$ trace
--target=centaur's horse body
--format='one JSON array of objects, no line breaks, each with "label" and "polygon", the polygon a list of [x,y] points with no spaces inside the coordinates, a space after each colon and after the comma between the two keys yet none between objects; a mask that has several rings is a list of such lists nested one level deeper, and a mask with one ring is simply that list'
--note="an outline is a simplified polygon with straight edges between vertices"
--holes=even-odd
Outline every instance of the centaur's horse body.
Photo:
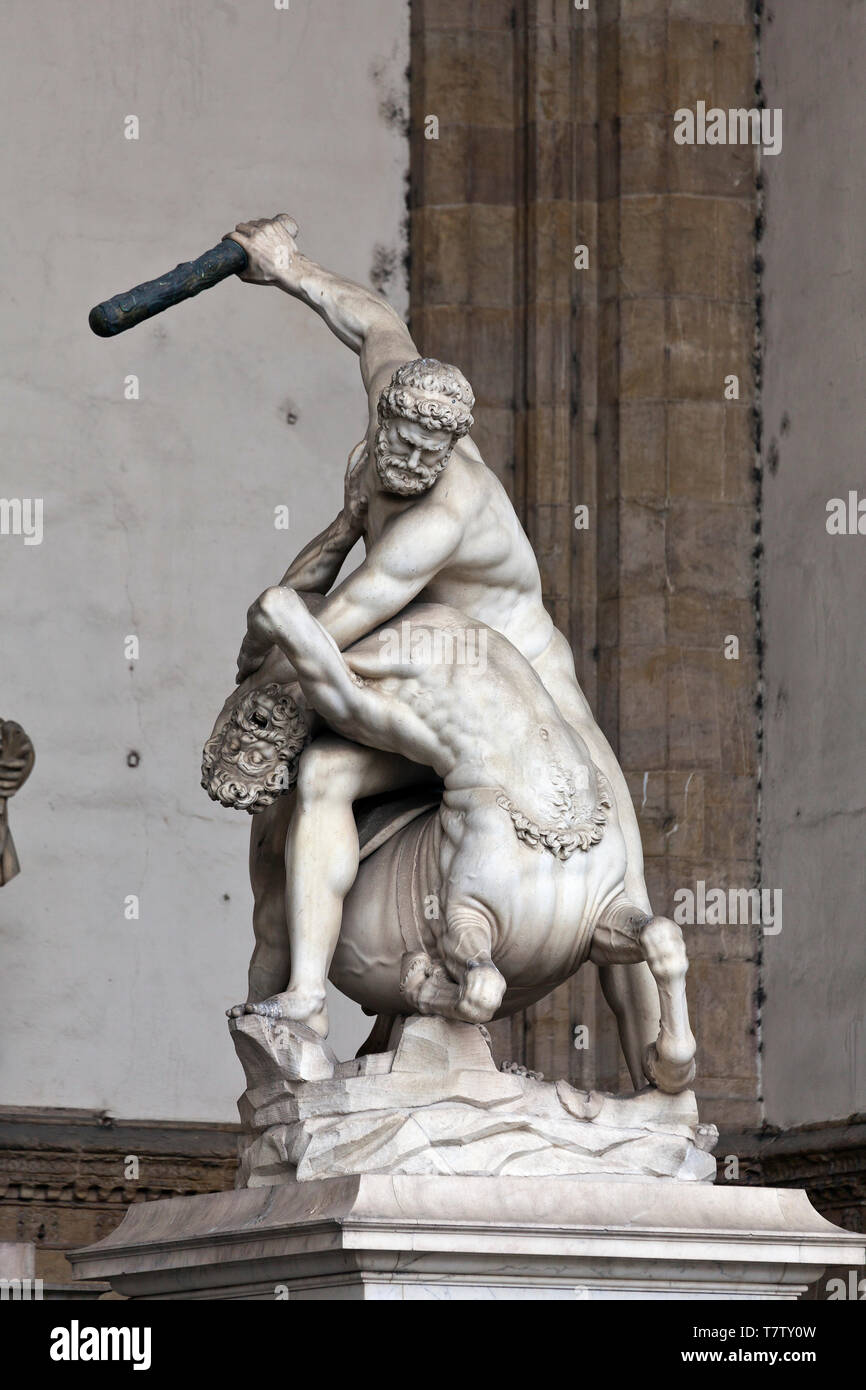
[{"label": "centaur's horse body", "polygon": [[[496,804],[496,794],[485,791],[486,807],[472,814],[480,829],[484,821],[486,849],[470,867],[454,846],[448,822],[461,820],[462,811],[450,808],[447,790],[438,805],[421,810],[406,824],[410,811],[397,802],[393,809],[396,826],[376,836],[372,850],[364,844],[365,818],[360,813],[361,857],[357,878],[345,901],[340,936],[329,977],[339,989],[371,1012],[397,1014],[406,1010],[407,998],[402,986],[406,971],[405,957],[441,962],[450,904],[470,900],[489,923],[491,959],[507,985],[495,1017],[504,1017],[528,1006],[574,974],[590,954],[594,926],[622,899],[627,852],[612,809],[601,841],[562,860],[549,851],[518,840],[510,815]],[[442,995],[457,1000],[457,985],[441,979]]]},{"label": "centaur's horse body", "polygon": [[[687,963],[680,929],[669,919],[649,916],[625,894],[626,847],[611,793],[580,735],[564,719],[532,667],[504,636],[441,604],[410,604],[400,625],[413,636],[434,634],[408,657],[388,655],[384,632],[371,634],[342,654],[297,593],[278,587],[260,599],[260,621],[292,662],[306,701],[330,729],[305,747],[297,767],[297,796],[288,831],[315,847],[316,862],[300,893],[290,884],[287,911],[308,928],[291,937],[307,945],[293,956],[288,990],[237,1009],[305,1020],[326,1033],[325,975],[371,1013],[430,1012],[481,1024],[524,1007],[570,977],[588,957],[600,964],[646,961],[658,985],[661,1017],[658,1038],[643,1060],[643,1073],[665,1090],[682,1090],[694,1076],[694,1043],[687,1017],[684,982]],[[442,780],[441,802],[430,786],[426,809],[411,808],[368,838],[362,856],[353,803],[423,777],[429,768]],[[242,732],[230,735],[235,757],[265,764],[256,747],[256,728],[273,741],[268,724],[291,721],[293,706],[286,690],[276,692],[266,711],[248,710]],[[440,638],[466,634],[469,629],[486,658],[483,666],[464,664]],[[340,832],[326,845],[316,836],[317,815]],[[213,784],[210,792],[227,800],[235,795],[235,783]],[[211,770],[224,751],[216,744],[209,754]]]}]

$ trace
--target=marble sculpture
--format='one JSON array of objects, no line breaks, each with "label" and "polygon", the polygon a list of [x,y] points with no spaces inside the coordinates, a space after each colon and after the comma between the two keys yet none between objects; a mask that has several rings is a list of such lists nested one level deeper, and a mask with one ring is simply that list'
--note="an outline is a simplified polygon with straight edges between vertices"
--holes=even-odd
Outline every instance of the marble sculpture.
[{"label": "marble sculpture", "polygon": [[[669,917],[654,914],[647,896],[637,818],[620,768],[577,682],[571,650],[544,608],[538,564],[505,491],[472,442],[474,392],[459,368],[422,356],[402,320],[379,294],[328,271],[299,251],[297,222],[284,215],[241,224],[230,235],[248,254],[243,280],[279,287],[316,311],[359,359],[370,410],[365,438],[349,453],[342,510],[250,607],[236,680],[205,746],[202,782],[213,800],[250,813],[255,942],[247,999],[230,1009],[230,1026],[247,1078],[239,1184],[255,1185],[356,1172],[661,1176],[712,1182],[714,1129],[699,1124],[692,1091],[695,1046],[685,1002],[686,952],[681,930]],[[596,963],[635,1088],[634,1096],[588,1095],[520,1068],[496,1069],[484,1025],[527,1007],[573,975],[587,960]],[[378,1020],[358,1058],[339,1063],[328,1046],[327,978]],[[342,583],[339,569],[359,539],[366,558]]]}]

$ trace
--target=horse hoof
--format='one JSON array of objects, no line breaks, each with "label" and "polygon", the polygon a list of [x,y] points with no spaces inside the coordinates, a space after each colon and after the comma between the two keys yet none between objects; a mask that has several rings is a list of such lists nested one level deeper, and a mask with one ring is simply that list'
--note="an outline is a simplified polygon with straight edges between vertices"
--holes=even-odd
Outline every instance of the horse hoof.
[{"label": "horse hoof", "polygon": [[489,1022],[496,1013],[501,1003],[507,983],[491,961],[483,964],[468,964],[465,971],[459,998],[455,1011],[456,1016],[463,1020],[477,1024]]},{"label": "horse hoof", "polygon": [[680,1061],[660,1056],[656,1044],[652,1044],[646,1051],[644,1063],[644,1072],[651,1083],[664,1093],[677,1094],[688,1088],[696,1075],[696,1065],[693,1054],[688,1060]]}]

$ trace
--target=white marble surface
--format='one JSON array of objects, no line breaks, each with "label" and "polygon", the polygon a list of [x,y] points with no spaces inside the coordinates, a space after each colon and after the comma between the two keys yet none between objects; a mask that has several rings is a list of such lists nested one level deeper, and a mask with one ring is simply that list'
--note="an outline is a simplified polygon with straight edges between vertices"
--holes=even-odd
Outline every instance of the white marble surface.
[{"label": "white marble surface", "polygon": [[538,1073],[497,1069],[484,1031],[475,1025],[436,1017],[412,1016],[395,1024],[388,1050],[340,1064],[313,1031],[302,1024],[250,1014],[230,1020],[230,1029],[249,1084],[238,1105],[245,1127],[237,1187],[250,1187],[363,1173],[537,1176],[579,1175],[677,1178],[682,1181],[714,1182],[717,1168],[710,1152],[718,1136],[714,1126],[700,1125],[693,1091],[671,1096],[650,1087],[628,1097],[578,1091],[565,1080],[544,1081]]},{"label": "white marble surface", "polygon": [[668,1180],[640,1181],[363,1175],[133,1205],[121,1225],[104,1242],[70,1256],[79,1278],[109,1280],[116,1291],[134,1298],[374,1301],[409,1300],[794,1299],[830,1265],[857,1266],[866,1262],[864,1238],[831,1225],[811,1207],[804,1191],[683,1184]]},{"label": "white marble surface", "polygon": [[[459,366],[429,358],[382,296],[313,257],[315,237],[299,230],[305,219],[285,213],[242,221],[232,234],[249,258],[241,279],[278,288],[317,313],[341,342],[357,354],[368,403],[365,434],[350,451],[341,510],[249,607],[234,686],[204,747],[203,786],[221,804],[254,814],[250,857],[256,941],[243,1011],[299,1021],[328,1036],[327,979],[369,1012],[385,1016],[414,1012],[483,1023],[517,1013],[573,976],[588,958],[598,965],[634,1086],[650,1081],[671,1094],[689,1089],[696,1070],[685,992],[686,951],[679,925],[651,912],[637,818],[622,771],[578,684],[569,644],[546,611],[537,559],[504,488],[472,440],[474,391]],[[404,825],[369,857],[362,855],[353,807],[364,798],[400,793],[420,779],[441,778],[441,800],[418,825]],[[342,563],[363,537],[365,558],[339,583]]]},{"label": "white marble surface", "polygon": [[33,1278],[35,1274],[35,1245],[31,1242],[0,1242],[0,1278],[13,1279]]}]

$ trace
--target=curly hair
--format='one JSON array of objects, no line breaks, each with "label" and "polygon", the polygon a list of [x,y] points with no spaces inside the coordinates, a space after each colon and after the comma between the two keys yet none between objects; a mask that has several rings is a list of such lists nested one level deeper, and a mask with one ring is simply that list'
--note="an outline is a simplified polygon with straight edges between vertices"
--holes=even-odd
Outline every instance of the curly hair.
[{"label": "curly hair", "polygon": [[497,797],[497,804],[510,815],[518,840],[532,849],[547,850],[561,861],[567,861],[576,850],[586,851],[602,839],[612,804],[612,794],[609,783],[596,768],[598,795],[595,807],[583,818],[573,815],[560,817],[559,825],[543,827],[525,815],[503,794]]},{"label": "curly hair", "polygon": [[212,799],[229,808],[243,809],[252,814],[263,810],[295,786],[300,755],[309,739],[309,731],[296,703],[289,693],[289,687],[272,683],[248,693],[237,705],[225,725],[208,739],[203,751],[201,784]]},{"label": "curly hair", "polygon": [[448,430],[457,438],[469,433],[474,423],[472,412],[476,399],[469,382],[458,368],[431,358],[421,358],[402,365],[396,370],[388,387],[382,391],[378,404],[378,417],[380,424],[391,418],[401,417],[431,429]]}]

